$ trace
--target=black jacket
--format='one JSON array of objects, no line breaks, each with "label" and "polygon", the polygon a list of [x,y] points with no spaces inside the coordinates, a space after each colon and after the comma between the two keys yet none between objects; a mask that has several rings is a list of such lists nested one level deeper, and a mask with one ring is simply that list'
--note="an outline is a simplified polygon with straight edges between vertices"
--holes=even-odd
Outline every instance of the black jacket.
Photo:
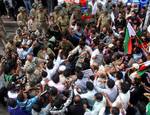
[{"label": "black jacket", "polygon": [[83,105],[71,105],[68,110],[68,115],[84,115],[85,111],[83,107]]}]

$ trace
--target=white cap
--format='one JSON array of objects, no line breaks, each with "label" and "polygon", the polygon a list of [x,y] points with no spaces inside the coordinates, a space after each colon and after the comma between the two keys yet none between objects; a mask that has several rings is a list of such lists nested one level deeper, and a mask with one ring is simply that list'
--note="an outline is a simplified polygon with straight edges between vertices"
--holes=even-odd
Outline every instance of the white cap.
[{"label": "white cap", "polygon": [[139,69],[139,64],[135,63],[133,63],[132,66],[133,67],[136,69]]},{"label": "white cap", "polygon": [[147,29],[147,30],[150,34],[150,24]]},{"label": "white cap", "polygon": [[127,6],[131,6],[131,3],[127,3]]},{"label": "white cap", "polygon": [[62,65],[59,67],[59,71],[63,72],[64,71],[66,70],[66,66]]},{"label": "white cap", "polygon": [[108,47],[111,48],[115,45],[112,44],[109,44]]}]

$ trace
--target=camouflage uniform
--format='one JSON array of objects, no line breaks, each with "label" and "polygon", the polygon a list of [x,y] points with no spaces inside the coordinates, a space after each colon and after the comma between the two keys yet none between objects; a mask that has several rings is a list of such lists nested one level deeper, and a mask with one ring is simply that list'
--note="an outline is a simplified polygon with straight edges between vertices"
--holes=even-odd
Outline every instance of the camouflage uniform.
[{"label": "camouflage uniform", "polygon": [[[40,50],[37,55],[38,58],[45,59],[46,57],[46,55],[47,54],[48,57],[50,55],[55,56],[55,54],[50,48],[46,48],[46,51]],[[43,52],[46,52],[46,54],[45,53]],[[45,55],[44,56],[44,54],[45,54]]]},{"label": "camouflage uniform", "polygon": [[67,15],[63,15],[65,14],[62,12],[60,13],[62,13],[60,17],[58,17],[58,24],[62,32],[63,33],[67,31],[69,23],[69,20]]},{"label": "camouflage uniform", "polygon": [[14,36],[13,41],[15,45],[17,42],[21,42],[22,40],[22,35],[21,37],[22,33],[22,31],[19,27],[16,31],[17,34]]},{"label": "camouflage uniform", "polygon": [[60,6],[56,6],[54,9],[54,13],[53,11],[52,15],[54,18],[54,22],[57,23],[59,17],[59,13],[61,9],[61,7]]},{"label": "camouflage uniform", "polygon": [[52,15],[54,18],[54,22],[56,23],[58,19],[59,16],[57,12],[55,10],[52,14]]},{"label": "camouflage uniform", "polygon": [[47,26],[48,28],[46,21],[47,23],[47,16],[43,9],[42,5],[40,5],[39,7],[39,11],[38,9],[36,17],[37,23],[37,28],[41,28],[45,34],[46,32],[47,34]]},{"label": "camouflage uniform", "polygon": [[19,14],[17,16],[17,22],[19,25],[20,21],[23,25],[24,27],[26,25],[28,18],[27,14],[24,7],[20,7],[19,10]]},{"label": "camouflage uniform", "polygon": [[104,10],[102,9],[102,5],[100,3],[96,6],[98,6],[98,11],[96,13],[96,19],[97,21],[100,16],[101,15],[103,14]]},{"label": "camouflage uniform", "polygon": [[102,13],[99,18],[98,21],[99,24],[98,24],[101,30],[104,26],[105,27],[108,29],[110,25],[110,17],[104,13]]},{"label": "camouflage uniform", "polygon": [[32,6],[32,8],[30,12],[30,16],[35,17],[36,17],[36,12],[37,4],[33,3]]}]

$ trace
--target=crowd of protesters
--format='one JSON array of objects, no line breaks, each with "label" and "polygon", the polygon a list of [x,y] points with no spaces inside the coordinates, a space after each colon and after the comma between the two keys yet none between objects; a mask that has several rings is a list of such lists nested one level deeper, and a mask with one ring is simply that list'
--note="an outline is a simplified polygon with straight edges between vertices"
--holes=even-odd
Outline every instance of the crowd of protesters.
[{"label": "crowd of protesters", "polygon": [[[90,0],[84,9],[81,4],[76,4],[64,3],[55,7],[53,12],[48,13],[48,9],[38,2],[32,4],[32,8],[28,10],[23,7],[19,8],[16,18],[18,26],[14,38],[10,39],[5,46],[5,54],[0,57],[0,101],[4,106],[8,106],[8,112],[12,115],[150,115],[150,56],[150,28],[146,29],[142,29],[147,10],[147,6],[140,6],[137,4],[125,4],[121,2],[117,2],[115,3],[109,0],[104,5],[96,0]],[[125,30],[129,22],[137,34],[136,36],[131,36],[132,48],[131,53],[125,52],[124,43],[126,34]],[[147,64],[143,73],[139,75],[140,71],[139,69],[143,64]],[[140,29],[140,36],[138,32]]]}]

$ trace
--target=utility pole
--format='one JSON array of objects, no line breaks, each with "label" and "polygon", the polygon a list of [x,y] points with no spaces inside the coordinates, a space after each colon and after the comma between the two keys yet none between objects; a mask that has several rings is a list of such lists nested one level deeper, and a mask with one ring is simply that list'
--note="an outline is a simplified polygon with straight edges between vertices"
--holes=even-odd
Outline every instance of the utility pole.
[{"label": "utility pole", "polygon": [[149,2],[147,11],[144,23],[143,29],[146,30],[150,23],[150,2]]}]

